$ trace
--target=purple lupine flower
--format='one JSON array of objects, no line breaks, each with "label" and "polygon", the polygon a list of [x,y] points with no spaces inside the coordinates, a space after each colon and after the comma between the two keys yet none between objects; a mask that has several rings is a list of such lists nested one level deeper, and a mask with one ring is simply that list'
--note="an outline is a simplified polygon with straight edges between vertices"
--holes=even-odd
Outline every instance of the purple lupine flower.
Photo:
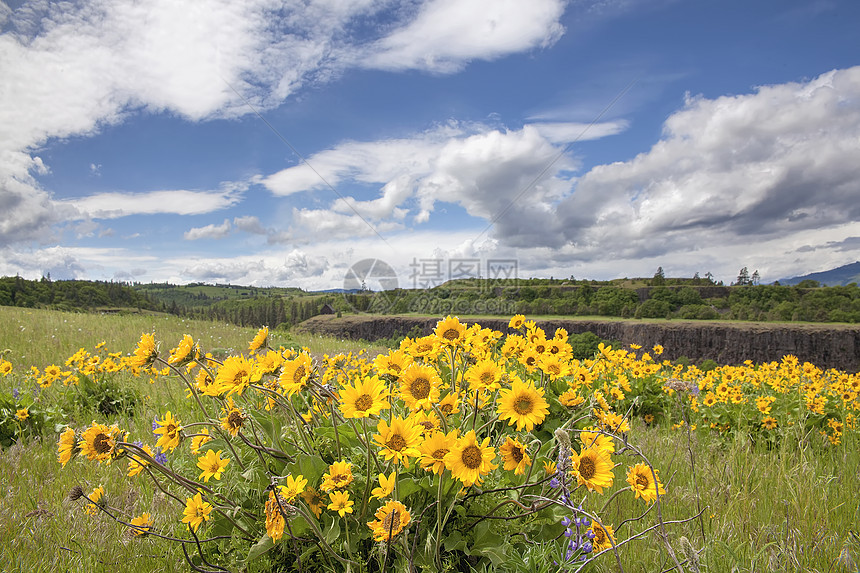
[{"label": "purple lupine flower", "polygon": [[589,540],[593,540],[595,536],[594,532],[590,529],[587,531],[586,532],[586,538],[587,536]]},{"label": "purple lupine flower", "polygon": [[587,554],[591,552],[593,548],[592,543],[589,541],[585,541],[580,547],[583,552]]},{"label": "purple lupine flower", "polygon": [[18,388],[17,387],[13,389],[13,399],[17,401],[20,395],[20,392]]},{"label": "purple lupine flower", "polygon": [[561,486],[561,482],[555,477],[554,477],[549,481],[549,486],[554,489],[559,487]]},{"label": "purple lupine flower", "polygon": [[571,524],[572,523],[570,519],[566,516],[562,518],[560,522],[565,527],[569,527]]},{"label": "purple lupine flower", "polygon": [[166,465],[167,463],[167,454],[164,452],[158,451],[160,452],[156,453],[154,457],[155,461],[161,465]]}]

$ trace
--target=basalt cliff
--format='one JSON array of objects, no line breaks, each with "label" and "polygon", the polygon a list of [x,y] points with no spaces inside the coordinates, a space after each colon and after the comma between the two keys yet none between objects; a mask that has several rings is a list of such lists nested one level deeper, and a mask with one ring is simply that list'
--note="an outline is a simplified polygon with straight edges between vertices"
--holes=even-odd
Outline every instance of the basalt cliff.
[{"label": "basalt cliff", "polygon": [[[684,356],[695,362],[711,359],[721,364],[741,364],[748,359],[756,363],[782,360],[783,355],[792,354],[802,362],[810,362],[821,368],[834,368],[850,372],[860,371],[860,326],[844,325],[726,322],[650,322],[634,320],[601,321],[596,320],[549,319],[536,321],[550,336],[558,328],[563,328],[573,335],[589,331],[603,339],[620,341],[623,345],[638,344],[647,349],[659,344],[664,347],[663,357],[672,360]],[[410,334],[430,334],[439,319],[407,316],[347,316],[319,315],[297,325],[297,329],[307,332],[351,339],[375,340]],[[477,320],[482,326],[508,333],[507,320],[485,318]]]}]

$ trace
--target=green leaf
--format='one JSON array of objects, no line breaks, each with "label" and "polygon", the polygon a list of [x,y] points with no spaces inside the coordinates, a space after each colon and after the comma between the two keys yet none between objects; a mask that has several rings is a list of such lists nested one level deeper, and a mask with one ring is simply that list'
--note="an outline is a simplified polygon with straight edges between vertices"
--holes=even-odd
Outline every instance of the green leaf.
[{"label": "green leaf", "polygon": [[264,535],[261,539],[250,548],[246,558],[246,562],[250,562],[258,558],[270,550],[274,547],[274,541],[268,535]]}]

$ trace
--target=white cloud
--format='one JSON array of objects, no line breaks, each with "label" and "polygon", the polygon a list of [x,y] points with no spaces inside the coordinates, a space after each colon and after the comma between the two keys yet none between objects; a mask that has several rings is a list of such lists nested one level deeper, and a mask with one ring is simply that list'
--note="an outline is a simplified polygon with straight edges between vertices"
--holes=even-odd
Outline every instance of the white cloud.
[{"label": "white cloud", "polygon": [[263,235],[267,234],[267,231],[256,216],[244,216],[242,217],[237,217],[233,219],[233,223],[239,230],[253,234],[258,234]]},{"label": "white cloud", "polygon": [[225,219],[221,225],[216,225],[212,224],[202,227],[190,229],[184,233],[183,238],[187,240],[214,239],[221,239],[227,237],[230,233],[232,229],[232,225],[228,219]]},{"label": "white cloud", "polygon": [[228,188],[220,191],[167,190],[136,193],[109,192],[97,194],[77,199],[58,201],[57,204],[73,207],[81,216],[102,219],[109,219],[142,214],[167,214],[194,215],[207,213],[231,207],[239,202],[242,196],[241,192],[229,185]]},{"label": "white cloud", "polygon": [[791,240],[800,234],[860,220],[860,164],[856,160],[860,152],[860,67],[826,73],[808,82],[763,86],[751,94],[716,98],[689,97],[683,109],[666,119],[662,140],[632,160],[595,167],[578,181],[575,192],[558,207],[558,220],[567,240],[576,243],[582,257],[644,257],[723,244],[747,245],[773,239]]},{"label": "white cloud", "polygon": [[[52,139],[92,135],[136,112],[168,112],[195,121],[251,113],[243,98],[262,110],[277,106],[308,82],[325,81],[348,67],[367,64],[380,52],[375,65],[453,71],[472,58],[491,58],[551,43],[563,32],[557,21],[564,9],[561,0],[543,0],[528,5],[511,0],[493,3],[437,1],[416,9],[391,12],[397,20],[390,25],[399,30],[374,43],[387,30],[365,25],[392,4],[367,0],[316,1],[214,0],[204,3],[173,0],[97,0],[51,4],[33,0],[13,10],[1,2],[0,19],[7,31],[0,35],[0,73],[4,88],[0,93],[0,125],[4,126],[0,147],[0,219],[0,245],[49,237],[48,226],[66,219],[66,212],[53,203],[50,191],[41,188],[32,177],[41,162],[32,152]],[[101,203],[111,195],[81,200],[82,205]],[[370,38],[357,36],[357,28],[377,34]],[[306,174],[302,188],[317,180],[314,174]],[[98,213],[111,213],[116,210],[99,204]],[[418,53],[432,54],[433,62],[417,57]],[[293,187],[300,173],[291,171]],[[129,197],[115,196],[121,202],[129,202]]]},{"label": "white cloud", "polygon": [[421,5],[415,18],[372,46],[369,54],[362,54],[360,64],[368,67],[397,70],[418,68],[436,72],[449,73],[460,69],[471,59],[489,60],[513,53],[551,45],[565,32],[558,20],[564,11],[565,2],[561,0],[532,0],[526,3],[519,0],[496,0],[489,2],[478,0],[434,0]]},{"label": "white cloud", "polygon": [[[570,192],[571,182],[564,173],[579,165],[566,152],[566,147],[555,144],[573,140],[585,129],[586,125],[563,123],[526,125],[520,130],[495,129],[484,125],[451,123],[407,138],[369,142],[348,141],[309,157],[308,161],[336,190],[325,195],[339,194],[328,209],[295,209],[294,225],[324,232],[364,234],[410,216],[415,224],[427,223],[439,202],[461,205],[469,215],[496,223],[498,233],[506,235],[511,244],[530,244],[532,235],[545,236],[548,230],[545,224],[556,204]],[[319,189],[324,185],[305,164],[287,169],[258,180],[278,196]],[[375,199],[341,195],[336,189],[355,183],[380,190]],[[614,134],[625,126],[621,121],[610,124],[598,124],[591,137]]]}]

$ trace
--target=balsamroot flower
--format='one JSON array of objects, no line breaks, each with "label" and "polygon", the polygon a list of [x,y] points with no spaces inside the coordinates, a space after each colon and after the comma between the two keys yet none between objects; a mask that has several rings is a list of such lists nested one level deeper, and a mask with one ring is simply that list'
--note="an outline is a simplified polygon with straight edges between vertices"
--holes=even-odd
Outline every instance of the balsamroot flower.
[{"label": "balsamroot flower", "polygon": [[460,480],[466,486],[471,486],[482,479],[482,477],[497,467],[492,461],[496,456],[494,449],[489,445],[491,437],[487,437],[480,443],[478,443],[475,432],[471,430],[466,434],[457,440],[451,450],[445,455],[444,460],[446,466],[451,472],[453,477]]},{"label": "balsamroot flower", "polygon": [[80,450],[90,461],[94,460],[98,462],[109,461],[117,454],[116,447],[117,442],[122,440],[124,433],[115,424],[109,427],[103,424],[93,422],[92,426],[84,431],[78,444]]},{"label": "balsamroot flower", "polygon": [[222,450],[218,450],[217,453],[210,449],[202,456],[198,460],[197,467],[203,470],[198,479],[203,478],[207,484],[211,476],[217,480],[220,480],[221,475],[225,470],[230,460],[229,458],[221,458]]},{"label": "balsamroot flower", "polygon": [[614,476],[612,472],[614,465],[607,450],[596,447],[585,448],[578,454],[571,450],[571,471],[576,478],[579,485],[584,485],[591,491],[602,493],[603,489],[612,486]]},{"label": "balsamroot flower", "polygon": [[134,368],[142,368],[150,365],[154,362],[158,355],[157,345],[155,341],[154,334],[149,334],[143,333],[133,355],[127,359],[127,364]]},{"label": "balsamroot flower", "polygon": [[58,462],[62,464],[63,468],[67,464],[78,450],[75,431],[71,428],[68,428],[61,433],[58,442]]},{"label": "balsamroot flower", "polygon": [[465,340],[466,326],[460,323],[458,318],[449,316],[438,322],[434,332],[438,340],[444,345],[451,347],[461,346]]},{"label": "balsamroot flower", "polygon": [[186,506],[183,513],[184,515],[182,522],[187,524],[192,531],[196,531],[203,522],[210,519],[210,515],[213,509],[212,505],[202,499],[201,493],[197,492],[195,496],[186,499]]},{"label": "balsamroot flower", "polygon": [[382,411],[390,408],[390,404],[387,399],[389,394],[386,383],[377,376],[363,378],[361,381],[356,381],[354,385],[347,385],[339,391],[340,409],[345,418],[364,418],[378,414]]},{"label": "balsamroot flower", "polygon": [[531,431],[535,425],[541,424],[549,411],[549,405],[545,399],[543,389],[536,388],[531,382],[524,382],[515,376],[510,389],[500,389],[497,411],[502,420],[507,420],[510,426],[516,424],[517,431]]},{"label": "balsamroot flower", "polygon": [[349,493],[345,491],[334,491],[329,494],[331,502],[327,507],[327,509],[337,512],[341,517],[344,517],[346,513],[353,513],[354,501],[349,499]]},{"label": "balsamroot flower", "polygon": [[385,419],[380,420],[377,427],[379,433],[374,435],[374,440],[380,448],[380,454],[387,460],[392,460],[397,464],[401,464],[408,468],[410,458],[417,457],[421,455],[417,447],[420,443],[423,426],[417,424],[410,418],[404,419],[398,416],[392,419],[390,427]]},{"label": "balsamroot flower", "polygon": [[505,470],[514,470],[514,475],[524,475],[525,469],[531,465],[531,460],[524,445],[517,440],[507,436],[505,443],[499,448],[499,452],[502,457]]},{"label": "balsamroot flower", "polygon": [[376,520],[366,524],[371,528],[375,540],[379,542],[386,542],[403,531],[407,526],[411,519],[410,513],[407,509],[401,502],[391,500],[377,510],[375,514]]},{"label": "balsamroot flower", "polygon": [[639,462],[634,466],[629,467],[626,480],[630,485],[631,489],[635,494],[635,498],[640,498],[649,504],[657,500],[658,492],[660,496],[667,494],[663,485],[659,479],[658,470],[654,470],[653,475],[651,469],[647,464]]},{"label": "balsamroot flower", "polygon": [[402,374],[400,380],[400,397],[409,409],[414,411],[419,409],[428,410],[432,409],[433,405],[439,401],[441,380],[435,368],[427,365],[412,363]]},{"label": "balsamroot flower", "polygon": [[144,513],[139,516],[132,519],[130,522],[134,536],[142,537],[148,534],[153,525],[152,518],[149,513]]},{"label": "balsamroot flower", "polygon": [[593,520],[588,531],[592,532],[593,535],[592,544],[594,552],[599,552],[606,549],[611,549],[616,543],[613,530],[611,526],[601,524]]},{"label": "balsamroot flower", "polygon": [[181,438],[181,433],[182,427],[178,419],[174,418],[171,412],[167,411],[162,421],[156,419],[154,426],[153,433],[160,435],[155,446],[163,451],[171,451],[179,445]]}]

